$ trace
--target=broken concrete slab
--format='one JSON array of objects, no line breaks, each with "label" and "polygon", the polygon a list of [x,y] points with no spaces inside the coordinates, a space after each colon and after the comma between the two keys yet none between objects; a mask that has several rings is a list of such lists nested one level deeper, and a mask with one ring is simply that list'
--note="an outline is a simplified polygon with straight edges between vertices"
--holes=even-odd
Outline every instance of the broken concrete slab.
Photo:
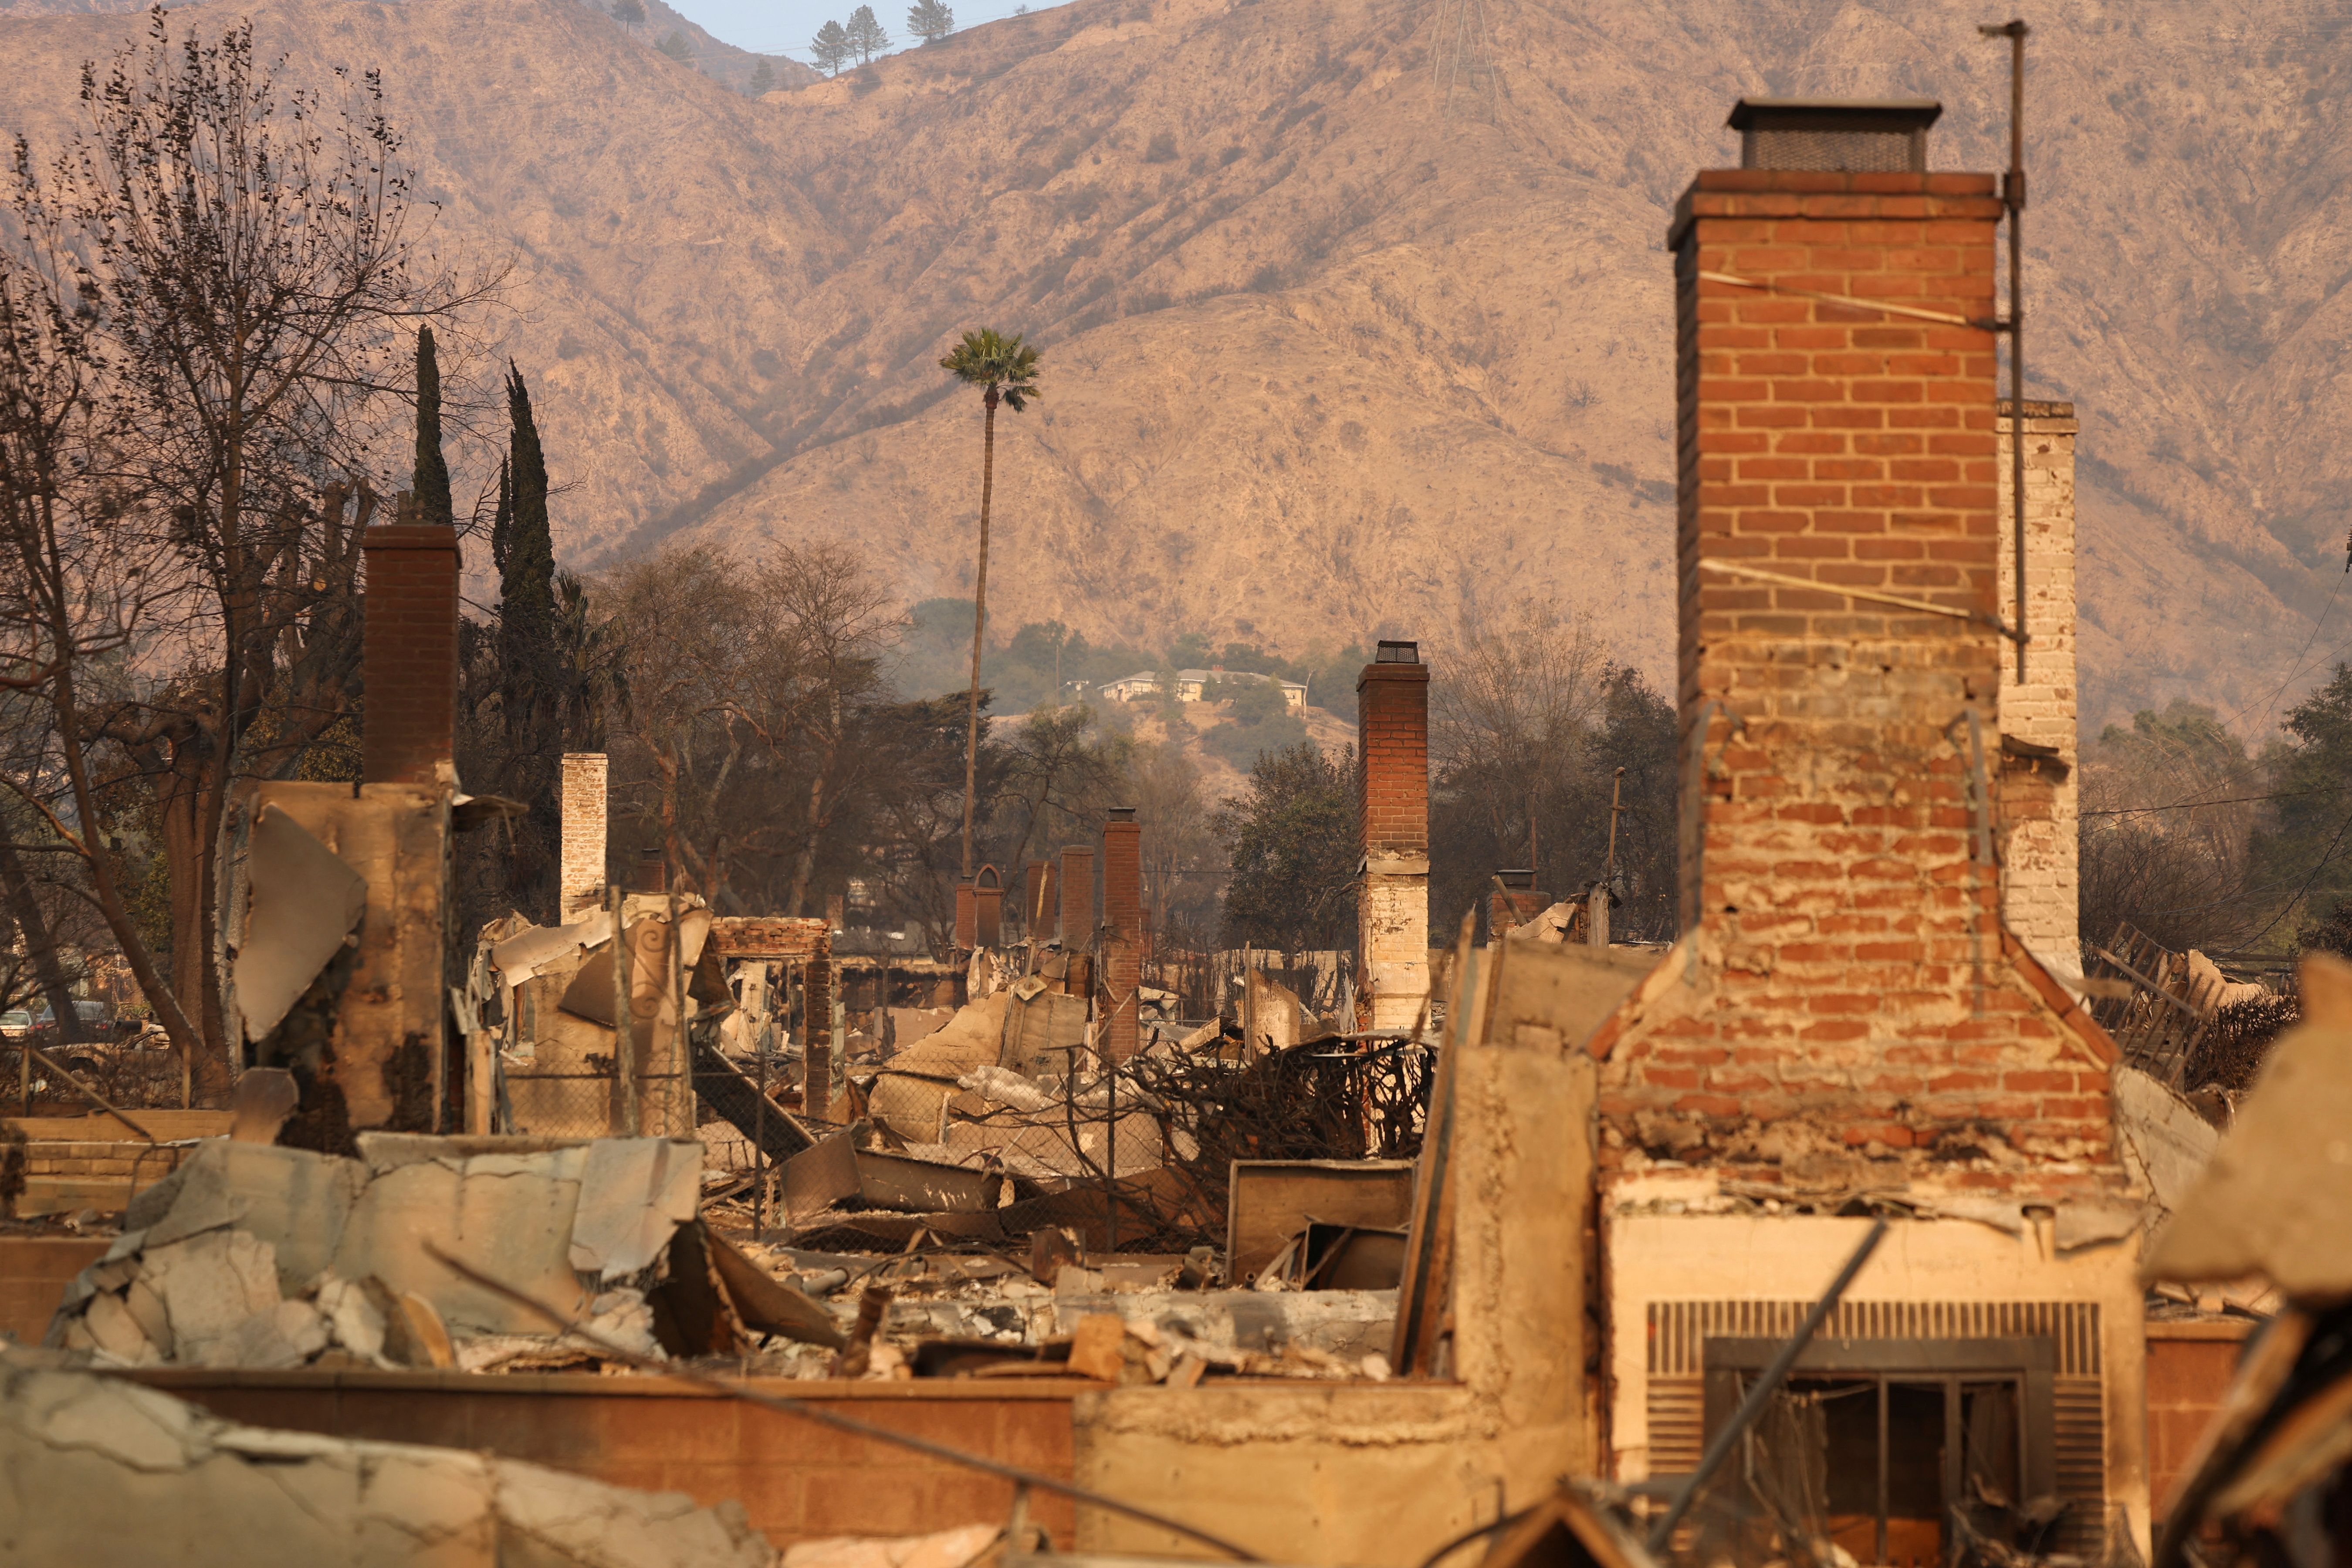
[{"label": "broken concrete slab", "polygon": [[544,1333],[552,1328],[544,1316],[460,1275],[425,1249],[429,1244],[571,1316],[578,1315],[588,1299],[572,1267],[572,1230],[586,1151],[574,1148],[541,1155],[447,1157],[403,1165],[371,1179],[354,1205],[331,1260],[337,1273],[347,1279],[378,1278],[397,1293],[415,1293],[431,1301],[454,1333]]},{"label": "broken concrete slab", "polygon": [[641,1271],[660,1256],[679,1226],[696,1218],[702,1165],[698,1142],[654,1139],[598,1139],[588,1145],[582,1168],[579,1195],[571,1229],[571,1265],[577,1270],[594,1273],[606,1283]]},{"label": "broken concrete slab", "polygon": [[608,911],[600,911],[579,921],[557,927],[529,926],[492,946],[489,960],[509,986],[520,986],[545,969],[581,956],[611,941],[612,917]]},{"label": "broken concrete slab", "polygon": [[193,1568],[498,1568],[526,1560],[536,1568],[770,1568],[776,1557],[737,1507],[700,1508],[681,1494],[640,1492],[476,1452],[262,1430],[219,1420],[151,1388],[43,1364],[36,1353],[0,1353],[0,1509],[12,1560],[100,1565],[169,1563]]},{"label": "broken concrete slab", "polygon": [[365,1183],[365,1169],[358,1162],[304,1150],[218,1140],[200,1145],[173,1176],[138,1197],[125,1215],[126,1231],[142,1232],[144,1248],[153,1249],[216,1228],[233,1226],[267,1243],[276,1261],[279,1295],[298,1294],[331,1262],[352,1207]]},{"label": "broken concrete slab", "polygon": [[[1087,998],[1064,994],[1047,987],[1044,980],[1032,975],[1013,988],[1009,994],[1000,1065],[1016,1074],[1066,1073],[1072,1059],[1072,1049],[1086,1046],[1089,1005]],[[1034,988],[1025,998],[1022,991],[1030,986]]]},{"label": "broken concrete slab", "polygon": [[2220,1141],[2204,1173],[2158,1234],[2143,1271],[2145,1279],[2188,1283],[2232,1281],[2260,1273],[2293,1299],[2340,1299],[2352,1293],[2352,1183],[2332,1177],[2352,1163],[2352,1028],[2304,1024],[2282,1036],[2256,1087],[2240,1107],[2235,1129]]},{"label": "broken concrete slab", "polygon": [[2207,1167],[2221,1142],[2221,1134],[2195,1107],[2164,1082],[2128,1064],[2118,1063],[2112,1071],[2111,1084],[2120,1150],[2128,1166],[2146,1183],[2158,1207],[2168,1213],[2179,1208]]},{"label": "broken concrete slab", "polygon": [[367,902],[367,881],[278,804],[262,804],[251,827],[244,881],[248,901],[233,967],[234,994],[247,1041],[259,1041],[273,1031],[357,925]]}]

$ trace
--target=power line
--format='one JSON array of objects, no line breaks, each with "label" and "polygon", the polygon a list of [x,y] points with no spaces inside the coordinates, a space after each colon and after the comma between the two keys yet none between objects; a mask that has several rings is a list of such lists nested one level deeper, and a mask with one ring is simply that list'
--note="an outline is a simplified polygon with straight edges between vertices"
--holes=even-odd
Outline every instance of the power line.
[{"label": "power line", "polygon": [[2084,817],[2143,814],[2242,803],[2253,803],[2317,795],[2341,794],[2352,785],[2346,785],[2250,796],[2179,802],[2158,806],[2105,809],[2079,811],[2078,815]]}]

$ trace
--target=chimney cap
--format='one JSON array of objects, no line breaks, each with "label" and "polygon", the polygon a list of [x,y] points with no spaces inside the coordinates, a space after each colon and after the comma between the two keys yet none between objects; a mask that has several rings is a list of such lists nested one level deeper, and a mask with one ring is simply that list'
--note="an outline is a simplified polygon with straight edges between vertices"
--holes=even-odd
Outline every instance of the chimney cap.
[{"label": "chimney cap", "polygon": [[1859,172],[1926,172],[1926,131],[1941,115],[1941,104],[1930,99],[1843,100],[1803,99],[1741,99],[1726,122],[1742,134],[1741,167],[1750,169]]},{"label": "chimney cap", "polygon": [[1506,888],[1515,890],[1533,890],[1536,873],[1533,869],[1499,869],[1495,874]]},{"label": "chimney cap", "polygon": [[1741,98],[1735,105],[1726,123],[1734,130],[1786,130],[1895,132],[1927,129],[1940,117],[1942,104],[1935,99],[1861,99]]},{"label": "chimney cap", "polygon": [[1137,821],[1138,808],[1128,806],[1108,808],[1108,819],[1111,823],[1133,822]]},{"label": "chimney cap", "polygon": [[1417,642],[1381,640],[1376,643],[1375,664],[1416,664],[1420,663]]}]

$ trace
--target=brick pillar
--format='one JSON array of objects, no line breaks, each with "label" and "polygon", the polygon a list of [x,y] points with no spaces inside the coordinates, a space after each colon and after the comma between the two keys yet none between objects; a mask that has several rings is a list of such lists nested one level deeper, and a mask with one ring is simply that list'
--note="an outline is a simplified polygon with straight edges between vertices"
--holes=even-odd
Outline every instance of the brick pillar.
[{"label": "brick pillar", "polygon": [[959,878],[954,890],[953,932],[954,945],[961,951],[968,953],[976,946],[977,901],[972,878]]},{"label": "brick pillar", "polygon": [[558,924],[592,915],[603,903],[603,889],[606,881],[608,757],[604,753],[565,753],[560,768],[561,821]]},{"label": "brick pillar", "polygon": [[1502,886],[1488,885],[1488,940],[1498,941],[1517,926],[1533,918],[1554,902],[1549,894],[1534,888],[1534,871],[1514,869],[1496,872],[1495,878]]},{"label": "brick pillar", "polygon": [[1002,915],[1003,894],[1001,875],[992,864],[982,868],[972,887],[974,946],[992,949],[1003,947],[1003,923]]},{"label": "brick pillar", "polygon": [[1058,920],[1061,942],[1066,950],[1084,950],[1091,946],[1097,926],[1095,904],[1094,852],[1089,846],[1069,845],[1062,852],[1059,880],[1060,885]]},{"label": "brick pillar", "polygon": [[[1969,712],[1976,711],[1988,750],[1998,750],[1994,712],[2005,642],[1982,619],[1999,612],[1994,335],[1983,326],[1920,319],[1807,297],[1835,293],[1979,322],[1994,313],[1994,228],[2001,212],[1991,176],[1957,173],[1838,173],[1756,168],[1701,172],[1682,199],[1669,235],[1677,280],[1679,690],[1685,768],[1703,747],[1705,785],[1682,792],[1685,917],[1743,962],[1726,973],[1809,989],[1812,1014],[1868,1012],[1921,992],[1961,998],[1948,976],[1983,956],[1996,892],[1991,869],[1972,859]],[[1848,596],[1846,588],[1934,604],[1937,614]],[[1707,703],[1719,705],[1703,737],[1692,726]]]},{"label": "brick pillar", "polygon": [[362,746],[364,783],[454,783],[454,736],[457,682],[460,554],[457,532],[447,526],[415,524],[414,500],[403,492],[395,523],[371,527],[363,538],[365,595],[362,658],[366,701]]},{"label": "brick pillar", "polygon": [[804,962],[803,971],[803,1012],[804,1041],[803,1113],[814,1120],[829,1121],[834,1061],[833,1006],[837,979],[836,963],[832,955],[830,931],[818,934],[811,955]]},{"label": "brick pillar", "polygon": [[[2025,680],[2019,682],[2014,653],[2001,659],[1999,705],[2001,744],[2000,800],[2002,915],[2005,925],[2048,968],[2066,978],[2079,977],[2077,751],[2074,459],[2078,423],[2073,403],[2028,401],[2025,408],[2028,632]],[[2012,536],[2011,446],[2014,426],[2008,400],[2000,401],[1997,416],[2000,533],[2005,545]],[[1999,601],[2006,616],[2014,603],[2014,549],[2007,547],[2000,554]]]},{"label": "brick pillar", "polygon": [[1381,642],[1374,663],[1364,667],[1359,678],[1359,804],[1363,862],[1360,885],[1358,970],[1360,992],[1369,998],[1372,1030],[1408,1030],[1414,1026],[1428,994],[1429,792],[1428,788],[1428,667],[1420,662],[1415,643]]},{"label": "brick pillar", "polygon": [[1133,1054],[1139,1044],[1139,1009],[1136,990],[1139,981],[1143,938],[1140,875],[1140,829],[1134,808],[1111,808],[1103,832],[1104,923],[1109,929],[1105,956],[1105,986],[1115,1005],[1106,1039],[1108,1053],[1112,1061],[1122,1061]]}]

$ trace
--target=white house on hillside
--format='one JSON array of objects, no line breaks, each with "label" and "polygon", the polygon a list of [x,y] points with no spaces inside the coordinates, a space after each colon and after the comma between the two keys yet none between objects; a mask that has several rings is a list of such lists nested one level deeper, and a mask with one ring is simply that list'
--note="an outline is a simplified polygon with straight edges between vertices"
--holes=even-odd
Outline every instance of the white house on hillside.
[{"label": "white house on hillside", "polygon": [[[1201,701],[1205,685],[1213,679],[1224,683],[1263,680],[1280,688],[1287,706],[1297,710],[1306,706],[1307,690],[1305,684],[1243,672],[1229,672],[1217,668],[1177,670],[1173,674],[1177,700],[1187,703]],[[1106,698],[1124,702],[1141,700],[1160,693],[1162,684],[1161,674],[1145,671],[1103,684],[1100,692]]]}]

